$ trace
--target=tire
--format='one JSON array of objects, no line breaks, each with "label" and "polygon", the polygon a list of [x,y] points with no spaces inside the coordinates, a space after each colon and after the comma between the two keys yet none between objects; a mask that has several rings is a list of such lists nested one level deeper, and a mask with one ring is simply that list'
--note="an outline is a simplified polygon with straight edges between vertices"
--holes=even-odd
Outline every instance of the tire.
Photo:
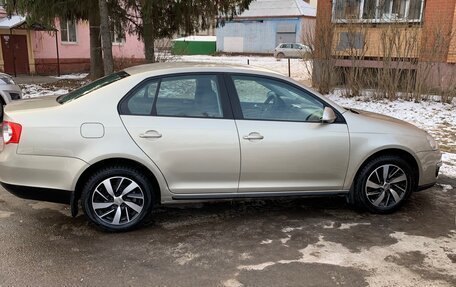
[{"label": "tire", "polygon": [[119,165],[120,166],[107,167],[97,171],[88,179],[82,191],[82,206],[87,219],[105,231],[116,232],[128,231],[141,226],[150,213],[152,209],[154,199],[153,194],[152,185],[150,181],[140,170],[127,166]]},{"label": "tire", "polygon": [[278,53],[276,57],[277,59],[281,59],[285,58],[285,54],[281,52],[279,53]]},{"label": "tire", "polygon": [[401,207],[408,198],[416,185],[416,181],[413,169],[407,161],[397,156],[380,156],[369,161],[363,166],[354,184],[352,197],[355,206],[373,213],[386,214],[394,212],[401,208]]}]

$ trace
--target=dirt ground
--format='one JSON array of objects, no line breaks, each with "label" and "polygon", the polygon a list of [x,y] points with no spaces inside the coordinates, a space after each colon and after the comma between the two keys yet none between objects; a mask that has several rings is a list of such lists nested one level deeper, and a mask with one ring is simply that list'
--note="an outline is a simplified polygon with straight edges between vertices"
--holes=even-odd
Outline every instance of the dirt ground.
[{"label": "dirt ground", "polygon": [[134,232],[119,234],[102,233],[88,223],[83,215],[71,219],[67,206],[19,199],[0,189],[0,286],[256,286],[456,286],[456,190],[447,186],[456,186],[456,179],[442,178],[434,188],[413,195],[401,211],[391,215],[375,215],[353,211],[346,204],[344,198],[317,198],[215,203],[160,208],[154,212],[154,220],[147,226]]}]

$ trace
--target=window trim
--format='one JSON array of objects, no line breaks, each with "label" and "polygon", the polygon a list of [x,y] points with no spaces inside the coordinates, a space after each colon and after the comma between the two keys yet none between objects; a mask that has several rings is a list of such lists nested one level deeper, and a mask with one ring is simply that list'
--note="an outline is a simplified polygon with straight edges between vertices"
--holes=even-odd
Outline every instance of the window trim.
[{"label": "window trim", "polygon": [[[79,37],[78,32],[78,22],[74,20],[66,20],[60,19],[60,33],[61,43],[64,45],[76,45],[80,42],[78,42]],[[76,40],[74,41],[69,41],[69,22],[74,22]],[[62,37],[62,33],[64,29],[62,29],[62,24],[64,21],[66,25],[67,41],[63,41]]]},{"label": "window trim", "polygon": [[345,119],[341,113],[327,102],[323,100],[311,92],[293,83],[280,78],[263,75],[244,73],[225,73],[225,80],[230,98],[230,102],[232,103],[232,108],[235,120],[255,121],[278,122],[290,122],[308,124],[323,124],[320,122],[302,121],[288,120],[266,119],[250,119],[244,118],[240,102],[239,96],[234,83],[233,76],[249,77],[262,79],[279,82],[292,87],[308,95],[323,105],[323,108],[328,107],[334,110],[337,117],[336,121],[332,124],[346,124]]},{"label": "window trim", "polygon": [[[378,10],[380,0],[376,0],[375,7],[375,19],[363,19],[363,13],[365,0],[360,0],[359,17],[355,19],[335,19],[335,8],[338,2],[339,1],[345,1],[347,0],[333,0],[332,3],[332,12],[331,19],[332,23],[374,23],[378,24],[385,23],[385,24],[390,23],[422,23],[424,14],[425,0],[421,0],[421,6],[419,15],[419,19],[410,20],[406,18],[404,19],[381,19],[379,12],[379,8]],[[410,6],[411,0],[403,0],[406,1],[405,13],[408,15],[410,11]],[[392,9],[392,3],[390,9]]]},{"label": "window trim", "polygon": [[[234,119],[234,115],[227,88],[222,72],[187,72],[183,73],[177,73],[161,75],[146,78],[135,86],[120,100],[117,107],[119,115],[128,116],[154,117],[163,118],[180,118],[189,119],[193,118],[198,119],[219,120]],[[156,104],[162,80],[168,78],[187,76],[216,76],[218,87],[220,92],[219,97],[222,110],[222,117],[187,116],[165,115],[157,115],[156,110]],[[142,88],[150,82],[150,81],[158,80],[158,85],[151,112],[149,115],[138,115],[130,113],[128,110],[125,110],[126,103],[135,93],[137,91]]]}]

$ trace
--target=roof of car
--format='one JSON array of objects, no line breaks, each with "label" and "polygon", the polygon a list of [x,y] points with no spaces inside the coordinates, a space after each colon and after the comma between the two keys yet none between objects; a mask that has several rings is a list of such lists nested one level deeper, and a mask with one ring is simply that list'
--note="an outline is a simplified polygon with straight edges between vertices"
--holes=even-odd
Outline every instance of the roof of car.
[{"label": "roof of car", "polygon": [[265,68],[247,65],[233,64],[214,63],[202,62],[164,62],[162,63],[145,64],[126,68],[124,71],[131,75],[150,72],[155,72],[167,70],[189,70],[197,72],[205,71],[205,70],[213,72],[215,71],[220,72],[252,71],[270,73],[282,75],[280,73]]}]

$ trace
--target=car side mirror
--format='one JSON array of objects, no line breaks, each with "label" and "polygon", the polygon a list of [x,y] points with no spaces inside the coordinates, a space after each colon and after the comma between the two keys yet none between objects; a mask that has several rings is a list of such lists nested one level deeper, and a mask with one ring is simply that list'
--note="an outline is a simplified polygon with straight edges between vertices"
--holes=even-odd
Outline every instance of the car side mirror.
[{"label": "car side mirror", "polygon": [[325,107],[323,112],[322,121],[324,123],[334,123],[336,121],[337,117],[333,109],[329,107]]}]

